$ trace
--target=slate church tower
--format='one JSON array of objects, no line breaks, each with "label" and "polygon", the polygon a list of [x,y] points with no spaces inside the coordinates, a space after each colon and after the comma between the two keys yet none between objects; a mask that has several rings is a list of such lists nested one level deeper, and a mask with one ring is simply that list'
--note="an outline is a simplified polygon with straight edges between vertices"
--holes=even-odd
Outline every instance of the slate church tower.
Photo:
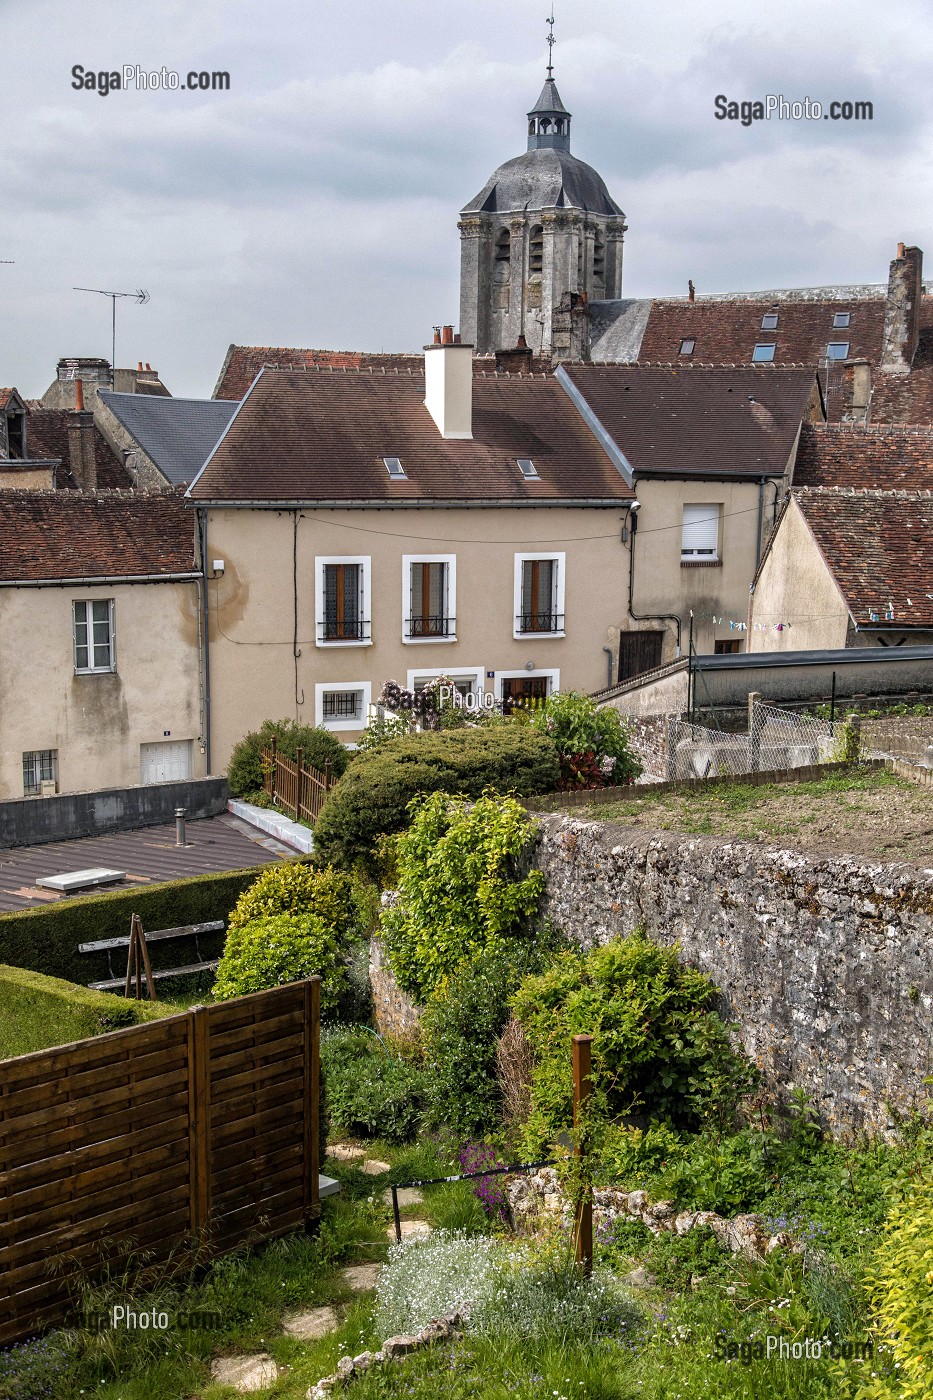
[{"label": "slate church tower", "polygon": [[462,209],[459,225],[461,236],[460,331],[464,342],[475,344],[478,353],[514,348],[522,335],[533,352],[558,359],[588,358],[587,302],[620,298],[625,218],[596,171],[570,153],[571,115],[562,104],[550,66],[539,100],[528,114],[527,152],[500,165],[478,195]]}]

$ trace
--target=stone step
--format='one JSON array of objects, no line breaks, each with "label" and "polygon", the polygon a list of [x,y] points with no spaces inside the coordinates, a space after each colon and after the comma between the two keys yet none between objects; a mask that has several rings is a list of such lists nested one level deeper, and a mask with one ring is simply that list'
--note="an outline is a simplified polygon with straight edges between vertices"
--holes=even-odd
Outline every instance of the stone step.
[{"label": "stone step", "polygon": [[278,1367],[272,1357],[265,1353],[251,1355],[229,1356],[213,1361],[211,1368],[211,1377],[214,1382],[230,1386],[239,1393],[254,1393],[268,1388],[274,1384],[279,1376]]},{"label": "stone step", "polygon": [[303,1341],[317,1340],[336,1330],[340,1324],[340,1318],[335,1307],[327,1305],[287,1315],[283,1321],[283,1331],[287,1335]]},{"label": "stone step", "polygon": [[[401,1187],[396,1190],[399,1209],[422,1204],[424,1200],[423,1192],[418,1188],[408,1187]],[[383,1198],[387,1205],[392,1205],[392,1189],[387,1187],[383,1194]]]}]

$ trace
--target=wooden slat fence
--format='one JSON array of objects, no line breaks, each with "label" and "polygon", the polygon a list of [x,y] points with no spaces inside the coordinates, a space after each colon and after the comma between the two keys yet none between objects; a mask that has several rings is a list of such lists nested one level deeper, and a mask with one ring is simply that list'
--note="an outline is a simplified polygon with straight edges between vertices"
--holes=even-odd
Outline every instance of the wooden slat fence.
[{"label": "wooden slat fence", "polygon": [[8,1345],[63,1321],[71,1311],[74,1285],[81,1276],[92,1280],[104,1265],[113,1273],[145,1254],[147,1267],[197,1248],[223,1254],[243,1243],[306,1227],[319,1215],[319,981],[318,977],[50,1050],[0,1062],[0,1345]]},{"label": "wooden slat fence", "polygon": [[318,817],[328,794],[336,781],[332,774],[330,760],[326,762],[324,772],[303,764],[302,749],[298,749],[295,761],[277,752],[277,740],[273,736],[271,748],[261,750],[265,791],[276,805],[283,808],[294,820],[306,820],[313,823]]}]

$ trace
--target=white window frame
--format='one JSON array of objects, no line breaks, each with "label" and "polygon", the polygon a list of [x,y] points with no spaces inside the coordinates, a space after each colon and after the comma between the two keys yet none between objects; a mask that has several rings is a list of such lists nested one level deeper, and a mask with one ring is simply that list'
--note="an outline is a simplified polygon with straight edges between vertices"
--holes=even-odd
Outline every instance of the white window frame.
[{"label": "white window frame", "polygon": [[[372,684],[368,681],[315,683],[315,708],[317,725],[333,732],[360,731],[367,728],[372,700]],[[349,719],[324,717],[324,693],[360,691],[362,697],[360,718]]]},{"label": "white window frame", "polygon": [[[316,585],[316,646],[325,649],[355,647],[368,647],[372,645],[371,590],[371,556],[315,556]],[[368,622],[369,636],[359,640],[336,639],[328,640],[324,638],[326,604],[325,569],[326,565],[361,565],[361,620]]]},{"label": "white window frame", "polygon": [[[81,598],[72,600],[73,663],[75,675],[108,674],[116,671],[115,627],[115,610],[113,598]],[[94,666],[93,619],[93,606],[96,602],[108,604],[109,652],[109,664],[102,666]],[[77,630],[79,623],[77,611],[80,606],[84,608],[84,620],[82,624],[87,628],[88,665],[79,668],[77,654]]]},{"label": "white window frame", "polygon": [[[429,554],[403,554],[402,559],[402,641],[404,645],[445,644],[456,642],[456,554]],[[442,637],[412,637],[407,635],[408,620],[411,615],[412,594],[411,579],[412,565],[437,563],[446,565],[444,615],[454,620],[454,632]]]},{"label": "white window frame", "polygon": [[486,673],[484,667],[467,667],[459,665],[448,668],[440,667],[433,670],[425,667],[409,668],[407,674],[407,689],[414,691],[418,682],[433,679],[440,675],[448,675],[455,681],[469,680],[474,693],[481,696],[485,693],[485,685]]},{"label": "white window frame", "polygon": [[508,670],[498,670],[494,672],[493,679],[494,694],[497,702],[500,706],[503,698],[503,681],[513,679],[529,679],[545,677],[549,679],[551,683],[548,693],[549,697],[560,690],[560,668],[537,668],[533,671],[529,671],[525,668]]},{"label": "white window frame", "polygon": [[[561,638],[566,635],[565,594],[566,553],[557,551],[515,553],[514,560],[513,618],[513,636],[515,640],[531,641],[552,638]],[[522,632],[519,628],[519,620],[522,614],[523,582],[523,567],[525,562],[552,561],[556,564],[556,578],[553,589],[552,613],[564,619],[564,627],[553,631]]]},{"label": "white window frame", "polygon": [[[722,503],[716,502],[683,503],[682,510],[681,535],[681,563],[720,562],[721,558],[720,542],[722,513],[723,509]],[[715,544],[713,550],[685,549],[684,534],[688,526],[687,511],[704,511],[703,520],[693,520],[692,524],[707,523],[707,519],[715,522]]]}]

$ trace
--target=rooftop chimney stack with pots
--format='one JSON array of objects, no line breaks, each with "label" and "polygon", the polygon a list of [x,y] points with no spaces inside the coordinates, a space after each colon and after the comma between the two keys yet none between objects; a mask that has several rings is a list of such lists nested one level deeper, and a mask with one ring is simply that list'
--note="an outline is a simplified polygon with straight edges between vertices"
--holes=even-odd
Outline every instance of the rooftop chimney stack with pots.
[{"label": "rooftop chimney stack with pots", "polygon": [[473,345],[461,343],[454,335],[453,326],[447,325],[435,329],[433,343],[425,346],[425,404],[444,439],[472,439],[472,401]]}]

